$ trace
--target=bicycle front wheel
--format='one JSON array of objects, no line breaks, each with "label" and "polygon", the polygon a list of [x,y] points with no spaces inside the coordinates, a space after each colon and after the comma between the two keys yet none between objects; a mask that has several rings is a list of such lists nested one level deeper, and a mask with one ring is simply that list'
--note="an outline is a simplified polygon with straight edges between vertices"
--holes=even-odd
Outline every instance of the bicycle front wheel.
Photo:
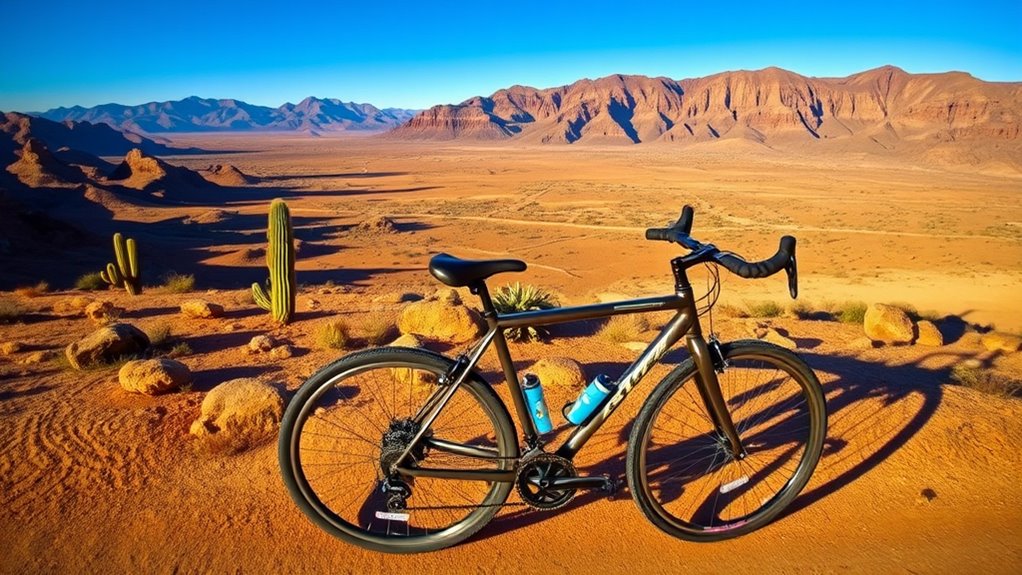
[{"label": "bicycle front wheel", "polygon": [[403,466],[421,470],[512,471],[519,453],[514,428],[503,402],[475,371],[469,374],[419,441],[412,443],[420,428],[415,417],[438,388],[439,378],[449,370],[454,362],[430,351],[402,348],[382,348],[351,354],[320,370],[299,389],[283,417],[279,441],[279,460],[284,482],[299,508],[325,531],[348,542],[377,551],[400,553],[429,551],[454,545],[475,533],[491,519],[509,495],[514,482],[404,476],[391,470],[393,464],[410,448]]},{"label": "bicycle front wheel", "polygon": [[628,444],[627,475],[634,500],[650,521],[668,534],[691,541],[714,541],[744,535],[770,522],[790,504],[808,481],[820,457],[826,430],[826,404],[820,384],[812,370],[793,352],[761,341],[739,341],[721,346],[727,365],[718,378],[724,399],[747,455],[739,460],[732,455],[727,439],[716,429],[693,381],[698,372],[691,358],[680,365],[660,382],[638,415]]}]

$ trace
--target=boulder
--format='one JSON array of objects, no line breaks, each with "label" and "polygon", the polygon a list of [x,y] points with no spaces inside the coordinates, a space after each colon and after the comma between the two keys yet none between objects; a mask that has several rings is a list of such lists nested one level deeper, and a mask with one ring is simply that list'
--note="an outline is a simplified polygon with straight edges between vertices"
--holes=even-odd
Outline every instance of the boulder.
[{"label": "boulder", "polygon": [[864,318],[864,332],[872,341],[878,341],[888,344],[904,344],[911,343],[914,338],[914,331],[912,322],[906,312],[900,308],[884,304],[874,303],[867,308]]},{"label": "boulder", "polygon": [[413,302],[402,310],[398,322],[398,327],[402,334],[412,334],[453,344],[467,343],[476,339],[482,332],[482,321],[478,313],[463,306],[450,304],[442,300]]},{"label": "boulder", "polygon": [[192,382],[192,375],[187,366],[175,360],[160,358],[141,360],[129,361],[119,370],[118,379],[121,387],[127,391],[149,395],[154,395],[177,389]]},{"label": "boulder", "polygon": [[203,400],[199,417],[191,426],[190,433],[196,437],[200,446],[210,451],[237,452],[275,437],[284,409],[284,399],[277,387],[252,378],[242,378],[225,382],[212,389]]},{"label": "boulder", "polygon": [[981,341],[982,345],[989,351],[999,351],[1007,353],[1012,353],[1018,351],[1022,346],[1022,337],[1008,333],[998,332],[990,332],[982,336]]},{"label": "boulder", "polygon": [[223,306],[198,299],[193,299],[181,303],[180,310],[183,315],[194,318],[206,319],[211,318],[218,318],[224,316],[224,310]]},{"label": "boulder", "polygon": [[861,350],[872,349],[876,346],[874,341],[868,337],[861,337],[850,341],[848,344],[848,347],[855,350]]},{"label": "boulder", "polygon": [[105,300],[94,301],[86,305],[84,309],[85,315],[94,322],[98,324],[107,323],[118,319],[125,309],[116,307],[112,302]]},{"label": "boulder", "polygon": [[100,328],[84,338],[71,344],[66,348],[65,353],[72,368],[80,370],[99,363],[107,363],[126,356],[136,355],[145,351],[151,343],[145,333],[130,324],[122,323],[115,323]]},{"label": "boulder", "polygon": [[249,352],[254,353],[267,352],[274,348],[277,342],[273,337],[266,335],[253,336],[248,345]]},{"label": "boulder", "polygon": [[944,345],[943,336],[942,334],[933,322],[926,320],[921,320],[916,325],[918,333],[915,344],[924,346],[937,347]]},{"label": "boulder", "polygon": [[71,298],[62,299],[54,305],[54,311],[58,313],[64,313],[77,314],[82,313],[87,306],[95,301],[93,298],[82,296],[75,296]]},{"label": "boulder", "polygon": [[544,387],[550,389],[559,388],[575,392],[581,391],[587,384],[586,376],[581,366],[572,359],[564,357],[541,358],[527,370],[537,376]]}]

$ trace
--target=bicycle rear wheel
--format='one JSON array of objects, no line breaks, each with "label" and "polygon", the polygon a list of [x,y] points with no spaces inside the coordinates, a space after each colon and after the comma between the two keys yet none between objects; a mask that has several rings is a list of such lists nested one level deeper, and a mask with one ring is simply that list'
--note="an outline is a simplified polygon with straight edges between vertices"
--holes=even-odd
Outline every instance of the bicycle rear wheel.
[{"label": "bicycle rear wheel", "polygon": [[[404,476],[390,472],[391,465],[407,449],[418,429],[413,418],[438,387],[438,378],[451,368],[453,361],[428,351],[403,348],[382,348],[351,354],[320,370],[299,389],[283,417],[279,441],[279,461],[284,482],[298,507],[325,531],[348,542],[377,551],[400,553],[429,551],[451,546],[469,537],[489,521],[509,495],[514,482]],[[409,466],[420,469],[511,471],[519,454],[514,428],[503,403],[486,382],[473,372],[465,379],[419,442],[412,446]]]},{"label": "bicycle rear wheel", "polygon": [[744,535],[768,523],[787,507],[804,487],[819,460],[826,431],[826,407],[823,393],[815,374],[797,355],[781,347],[758,341],[739,341],[721,346],[728,366],[718,375],[721,391],[747,455],[740,460],[732,457],[727,440],[713,425],[692,379],[698,372],[691,359],[681,364],[660,382],[637,416],[628,444],[627,475],[634,500],[650,521],[672,536],[695,541],[714,541]]}]

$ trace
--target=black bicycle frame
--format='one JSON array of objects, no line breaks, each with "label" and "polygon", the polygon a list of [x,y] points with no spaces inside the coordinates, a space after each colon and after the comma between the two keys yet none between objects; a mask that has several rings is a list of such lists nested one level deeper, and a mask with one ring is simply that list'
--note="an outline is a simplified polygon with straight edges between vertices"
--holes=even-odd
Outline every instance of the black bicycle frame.
[{"label": "black bicycle frame", "polygon": [[[491,455],[482,449],[423,438],[427,430],[490,344],[494,344],[527,445],[531,449],[541,444],[508,348],[504,330],[508,328],[557,324],[628,314],[675,310],[676,314],[642,353],[618,379],[616,390],[588,420],[576,428],[556,451],[557,455],[571,460],[618,407],[649,370],[683,337],[697,368],[695,382],[702,400],[718,432],[729,444],[733,455],[740,460],[745,453],[722,396],[709,346],[702,335],[692,289],[683,270],[675,266],[677,292],[671,295],[598,304],[521,312],[501,315],[494,308],[485,284],[480,282],[470,288],[481,298],[488,329],[484,336],[465,357],[459,359],[454,375],[435,392],[415,417],[420,429],[397,462],[402,463],[419,440],[424,440],[433,447],[485,459],[499,459],[495,449]],[[493,481],[509,481],[514,479],[514,470],[465,470],[404,467],[396,464],[394,470],[406,475]]]}]

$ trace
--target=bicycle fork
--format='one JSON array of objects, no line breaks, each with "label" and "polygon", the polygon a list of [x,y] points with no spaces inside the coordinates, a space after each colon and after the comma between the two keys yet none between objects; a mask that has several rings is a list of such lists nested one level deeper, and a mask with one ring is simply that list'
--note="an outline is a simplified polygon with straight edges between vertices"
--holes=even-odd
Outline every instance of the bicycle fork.
[{"label": "bicycle fork", "polygon": [[747,453],[743,446],[722,394],[720,387],[713,355],[709,346],[704,338],[697,332],[686,335],[686,346],[696,366],[695,384],[706,409],[719,436],[726,439],[732,456],[737,460],[745,459]]}]

